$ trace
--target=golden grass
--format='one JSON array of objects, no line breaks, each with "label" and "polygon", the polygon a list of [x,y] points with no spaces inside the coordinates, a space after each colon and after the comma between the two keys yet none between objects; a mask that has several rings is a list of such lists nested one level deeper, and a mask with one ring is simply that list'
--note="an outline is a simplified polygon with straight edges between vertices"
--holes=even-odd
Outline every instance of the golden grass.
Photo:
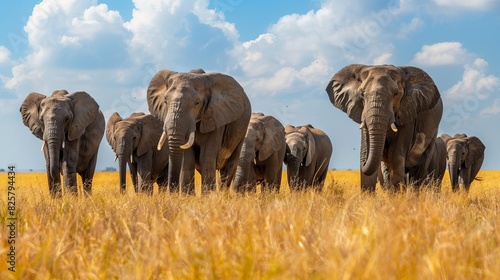
[{"label": "golden grass", "polygon": [[[330,171],[326,189],[321,193],[310,192],[290,193],[285,183],[280,194],[263,193],[239,195],[232,192],[216,192],[203,196],[189,196],[172,194],[136,195],[131,189],[124,195],[119,194],[117,173],[96,173],[92,198],[65,196],[61,199],[50,199],[44,173],[16,173],[17,232],[16,237],[16,273],[7,270],[8,230],[0,230],[0,279],[278,279],[497,279],[500,274],[500,192],[498,186],[500,171],[480,171],[483,181],[473,183],[470,193],[452,193],[447,178],[443,183],[443,191],[438,194],[428,191],[391,194],[379,190],[373,195],[362,194],[359,189],[359,171]],[[0,173],[0,216],[6,224],[7,174]]]}]

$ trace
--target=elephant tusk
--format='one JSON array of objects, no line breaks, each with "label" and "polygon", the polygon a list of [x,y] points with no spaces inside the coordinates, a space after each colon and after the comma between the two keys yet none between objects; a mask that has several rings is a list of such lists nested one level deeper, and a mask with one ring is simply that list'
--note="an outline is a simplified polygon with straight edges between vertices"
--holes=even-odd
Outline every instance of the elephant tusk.
[{"label": "elephant tusk", "polygon": [[114,161],[115,163],[118,158],[118,155],[115,155]]},{"label": "elephant tusk", "polygon": [[132,164],[133,160],[133,155],[130,155],[130,161]]},{"label": "elephant tusk", "polygon": [[359,127],[360,129],[364,129],[366,126],[365,122],[363,121],[362,121]]},{"label": "elephant tusk", "polygon": [[43,153],[45,145],[45,141],[42,142],[41,150]]},{"label": "elephant tusk", "polygon": [[188,149],[193,145],[195,136],[195,131],[192,131],[189,136],[188,142],[185,144],[179,147],[182,149]]},{"label": "elephant tusk", "polygon": [[396,125],[394,124],[396,123],[392,123],[391,126],[391,128],[393,132],[397,132],[398,130]]},{"label": "elephant tusk", "polygon": [[165,131],[163,131],[163,132],[160,139],[158,144],[157,146],[157,150],[161,150],[167,138],[167,135]]}]

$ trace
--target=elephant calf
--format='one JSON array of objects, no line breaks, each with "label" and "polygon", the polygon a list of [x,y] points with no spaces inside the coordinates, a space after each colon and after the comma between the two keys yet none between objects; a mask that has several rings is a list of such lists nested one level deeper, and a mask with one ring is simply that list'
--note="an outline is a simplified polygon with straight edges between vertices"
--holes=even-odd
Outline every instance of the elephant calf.
[{"label": "elephant calf", "polygon": [[257,183],[262,183],[262,190],[275,190],[279,191],[282,175],[282,169],[286,149],[285,132],[283,125],[275,118],[271,116],[267,116],[261,113],[253,113],[250,120],[239,158],[234,184],[235,190],[241,192],[246,187],[251,188],[255,191]]},{"label": "elephant calf", "polygon": [[156,181],[161,189],[166,184],[168,176],[168,169],[169,151],[167,146],[159,150],[155,149],[163,131],[163,123],[152,115],[147,115],[143,113],[134,113],[129,117],[124,119],[116,112],[110,116],[106,129],[106,137],[108,142],[116,154],[116,157],[119,161],[120,187],[121,194],[126,191],[126,166],[128,162],[131,177],[134,187],[136,193],[144,191],[150,195],[153,193],[153,183]]},{"label": "elephant calf", "polygon": [[473,136],[469,137],[465,134],[457,134],[452,137],[446,133],[440,136],[446,144],[448,164],[451,185],[453,191],[457,191],[461,185],[467,191],[468,191],[472,182],[476,177],[480,169],[484,159],[484,153],[485,147],[479,138]]},{"label": "elephant calf", "polygon": [[43,141],[43,152],[45,156],[49,190],[52,197],[60,197],[62,193],[60,174],[63,175],[66,190],[70,193],[77,194],[77,185],[76,174],[80,174],[83,184],[83,189],[87,195],[91,195],[92,189],[92,182],[95,170],[99,145],[103,137],[105,124],[104,117],[96,101],[87,93],[82,91],[69,94],[66,90],[57,90],[50,97],[42,94],[33,92],[26,97],[20,108],[24,125],[28,127],[35,136]]},{"label": "elephant calf", "polygon": [[285,129],[285,135],[287,147],[286,151],[285,162],[287,166],[287,173],[289,185],[291,190],[298,190],[307,187],[313,187],[318,190],[322,190],[328,170],[329,162],[333,151],[333,147],[330,138],[322,131],[309,124],[295,127],[291,125],[287,125]]}]

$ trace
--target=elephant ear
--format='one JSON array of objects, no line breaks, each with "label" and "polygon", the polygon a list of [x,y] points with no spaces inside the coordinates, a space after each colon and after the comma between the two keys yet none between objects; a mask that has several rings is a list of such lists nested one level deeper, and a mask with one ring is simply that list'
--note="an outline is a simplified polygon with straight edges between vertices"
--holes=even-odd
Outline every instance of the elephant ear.
[{"label": "elephant ear", "polygon": [[296,131],[296,130],[295,126],[291,125],[286,125],[285,128],[285,134],[289,134]]},{"label": "elephant ear", "polygon": [[361,79],[360,74],[362,69],[367,66],[360,64],[351,64],[338,71],[331,79],[326,88],[326,91],[332,104],[339,109],[343,111],[353,120],[358,123],[361,123],[361,120],[363,108],[363,99],[359,87],[361,84]]},{"label": "elephant ear", "polygon": [[[141,138],[138,144],[137,150],[136,152],[138,156],[141,156],[156,146],[160,139],[161,135],[163,131],[163,123],[152,115],[145,115],[138,119],[142,128]],[[163,145],[162,149],[168,149],[167,145]]]},{"label": "elephant ear", "polygon": [[450,135],[446,134],[442,134],[442,135],[438,137],[441,138],[445,143],[446,144],[447,144],[449,140],[453,139]]},{"label": "elephant ear", "polygon": [[200,133],[207,133],[236,120],[242,115],[242,113],[250,110],[250,103],[246,94],[240,84],[233,77],[220,73],[207,73],[202,75],[208,78],[210,87],[205,90],[210,90],[211,96],[206,106],[205,111],[200,121]]},{"label": "elephant ear", "polygon": [[73,119],[71,123],[68,128],[68,140],[72,141],[80,137],[84,134],[87,127],[94,121],[96,117],[99,113],[99,106],[95,100],[86,92],[81,91],[79,92],[75,92],[67,95],[73,102]]},{"label": "elephant ear", "polygon": [[484,156],[484,152],[485,148],[484,144],[478,138],[474,136],[468,138],[468,147],[469,151],[465,160],[465,166],[468,168]]},{"label": "elephant ear", "polygon": [[308,148],[306,157],[306,161],[305,165],[308,166],[312,163],[313,159],[317,156],[315,155],[316,151],[316,145],[314,136],[310,130],[308,128],[307,130]]},{"label": "elephant ear", "polygon": [[271,116],[265,116],[264,119],[265,123],[264,130],[264,138],[261,147],[259,151],[259,155],[258,157],[259,161],[263,161],[270,157],[274,153],[282,148],[285,144],[285,134],[283,125],[275,118]]},{"label": "elephant ear", "polygon": [[165,101],[165,95],[169,85],[169,79],[172,75],[178,73],[170,70],[159,70],[151,80],[148,86],[147,91],[147,101],[149,110],[152,115],[156,117],[162,121],[164,121],[167,113],[167,109]]},{"label": "elephant ear", "polygon": [[43,140],[43,125],[39,118],[40,108],[40,103],[46,96],[40,93],[32,92],[25,99],[20,107],[20,111],[22,116],[23,124],[29,128],[33,135],[42,140]]},{"label": "elephant ear", "polygon": [[452,137],[455,139],[466,139],[468,136],[467,135],[462,133],[463,134],[456,134]]},{"label": "elephant ear", "polygon": [[114,140],[114,131],[116,123],[117,123],[122,120],[122,117],[116,112],[112,114],[109,119],[106,126],[106,138],[112,149],[116,154],[117,149],[116,148],[116,144]]},{"label": "elephant ear", "polygon": [[415,120],[419,114],[432,108],[437,104],[440,99],[440,93],[431,77],[426,72],[419,68],[408,66],[400,67],[404,88],[404,96],[403,96],[399,107],[395,113],[396,125],[405,125]]}]

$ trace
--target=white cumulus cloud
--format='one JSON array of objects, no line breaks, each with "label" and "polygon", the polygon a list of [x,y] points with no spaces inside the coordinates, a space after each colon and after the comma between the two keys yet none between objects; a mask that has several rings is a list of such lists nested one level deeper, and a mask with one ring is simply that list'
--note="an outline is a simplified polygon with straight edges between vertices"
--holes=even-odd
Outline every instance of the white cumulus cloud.
[{"label": "white cumulus cloud", "polygon": [[472,9],[477,10],[488,10],[496,6],[498,6],[498,1],[496,0],[476,0],[472,1],[468,0],[433,0],[434,3],[444,8],[461,9],[468,10]]},{"label": "white cumulus cloud", "polygon": [[500,91],[500,78],[493,75],[488,75],[487,72],[488,63],[483,59],[477,58],[470,64],[466,64],[464,67],[464,71],[461,82],[460,81],[445,92],[446,97],[452,99],[463,99],[469,96],[475,96],[481,100],[485,100],[495,92]]},{"label": "white cumulus cloud", "polygon": [[420,65],[428,66],[451,65],[458,65],[463,63],[466,61],[467,51],[460,42],[442,42],[431,45],[424,45],[421,50],[421,51],[416,54],[413,59],[413,62]]},{"label": "white cumulus cloud", "polygon": [[6,64],[10,62],[10,50],[5,47],[0,45],[0,65]]}]

